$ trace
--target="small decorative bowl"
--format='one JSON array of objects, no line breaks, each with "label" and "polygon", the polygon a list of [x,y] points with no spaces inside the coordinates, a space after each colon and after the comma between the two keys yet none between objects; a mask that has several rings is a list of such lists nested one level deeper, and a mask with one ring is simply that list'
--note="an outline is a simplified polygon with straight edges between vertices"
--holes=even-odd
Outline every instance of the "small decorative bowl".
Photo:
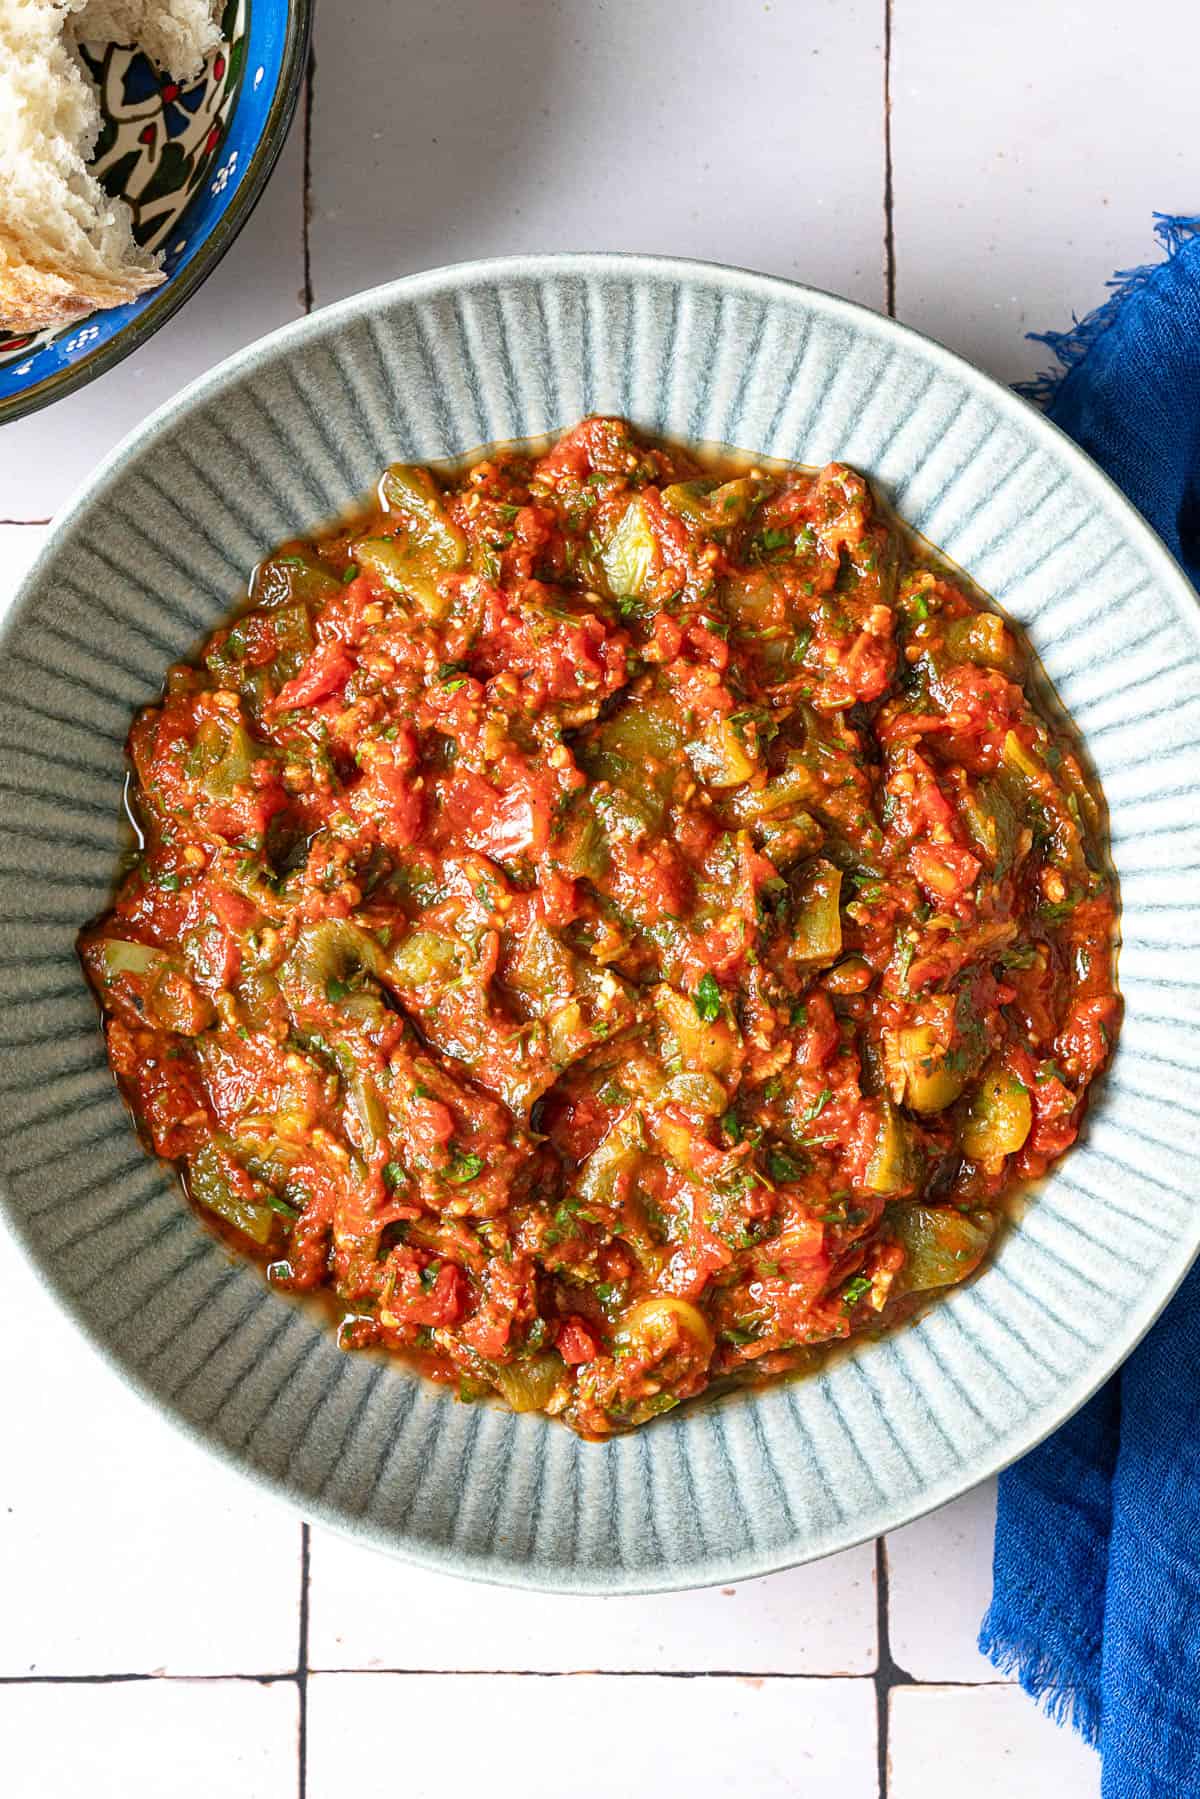
[{"label": "small decorative bowl", "polygon": [[[730,1582],[812,1558],[884,1532],[955,1496],[1028,1449],[1076,1409],[1127,1354],[1166,1303],[1200,1245],[1200,1110],[1191,1095],[1200,1067],[1200,616],[1195,595],[1160,542],[1102,473],[1034,409],[944,349],[856,305],[779,280],[670,259],[596,255],[481,262],[412,277],[335,305],[268,337],[207,374],[133,433],[60,517],[0,636],[0,1205],[46,1281],[131,1383],[208,1447],[313,1515],[428,1565],[496,1582],[605,1593]],[[73,946],[78,926],[106,904],[119,847],[124,740],[133,710],[158,694],[165,669],[216,626],[265,551],[339,514],[391,460],[427,460],[565,427],[592,410],[622,413],[649,431],[815,464],[839,456],[866,471],[910,523],[972,574],[1024,626],[1085,737],[1106,792],[1123,903],[1122,1038],[1079,1142],[1046,1179],[985,1270],[906,1328],[833,1359],[818,1375],[673,1411],[634,1435],[588,1444],[544,1416],[467,1405],[396,1363],[342,1353],[316,1314],[279,1296],[203,1228],[171,1175],[141,1150],[115,1088]]]},{"label": "small decorative bowl", "polygon": [[221,18],[222,42],[192,81],[175,83],[138,50],[116,45],[82,46],[83,60],[100,93],[101,130],[91,164],[107,191],[130,202],[137,244],[161,253],[165,282],[130,303],[97,312],[68,326],[17,335],[0,331],[0,424],[34,411],[95,378],[143,344],[201,284],[232,243],[262,193],[288,131],[304,76],[313,0],[224,0]]}]

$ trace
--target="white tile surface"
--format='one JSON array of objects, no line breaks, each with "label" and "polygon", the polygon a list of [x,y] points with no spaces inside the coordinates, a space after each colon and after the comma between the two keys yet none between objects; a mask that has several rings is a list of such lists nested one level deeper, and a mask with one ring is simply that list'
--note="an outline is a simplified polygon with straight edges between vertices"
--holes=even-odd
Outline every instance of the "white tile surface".
[{"label": "white tile surface", "polygon": [[876,1606],[872,1544],[788,1573],[730,1588],[653,1596],[575,1599],[495,1588],[441,1577],[396,1563],[323,1531],[313,1531],[310,1578],[310,1664],[317,1668],[379,1668],[425,1670],[718,1672],[864,1675],[876,1666]]},{"label": "white tile surface", "polygon": [[48,533],[48,527],[39,525],[13,525],[0,523],[0,619],[4,615],[20,581],[36,556]]},{"label": "white tile surface", "polygon": [[[693,0],[445,0],[433,10],[387,0],[325,0],[318,10],[310,251],[318,303],[421,266],[520,249],[615,248],[688,253],[791,275],[883,305],[883,0]],[[870,1799],[877,1794],[874,1683],[867,1677],[877,1656],[871,1549],[735,1590],[608,1601],[505,1593],[415,1571],[317,1531],[311,1540],[310,1657],[318,1668],[460,1670],[419,1674],[321,1673],[311,1680],[307,1799],[341,1799],[393,1771],[407,1799],[483,1788],[495,1799],[624,1792],[632,1755],[645,1791]],[[1021,333],[1058,325],[1101,300],[1109,272],[1152,255],[1150,210],[1195,208],[1200,187],[1192,60],[1160,53],[1146,78],[1146,44],[1183,45],[1194,30],[1192,0],[962,6],[955,0],[894,0],[891,78],[898,312],[1009,380],[1046,362]],[[61,1321],[1,1237],[0,1372],[10,1453],[0,1466],[0,1677],[165,1670],[178,1677],[287,1669],[299,1646],[299,1527],[153,1419]],[[897,1664],[918,1683],[891,1695],[891,1799],[1097,1799],[1096,1759],[978,1656],[974,1638],[989,1595],[994,1490],[988,1486],[889,1538],[890,1644]],[[277,1799],[298,1793],[296,1690],[291,1683],[174,1679],[112,1684],[0,1683],[0,1794],[5,1799]],[[46,518],[129,428],[202,369],[303,309],[303,121],[299,120],[265,198],[219,271],[142,352],[77,396],[0,432],[0,612],[46,532],[3,520]],[[562,1678],[474,1674],[472,1669],[622,1670]]]},{"label": "white tile surface", "polygon": [[937,1512],[889,1535],[886,1542],[889,1594],[890,1648],[896,1664],[917,1681],[989,1682],[1002,1678],[976,1646],[980,1623],[992,1596],[992,1553],[996,1508],[996,1482],[989,1481]]},{"label": "white tile surface", "polygon": [[312,267],[317,303],[419,268],[514,251],[607,249],[666,252],[720,260],[804,279],[880,306],[883,300],[883,0],[694,0],[686,7],[635,0],[486,0],[444,0],[434,7],[345,0],[317,11],[313,148]]},{"label": "white tile surface", "polygon": [[334,1799],[377,1786],[381,1768],[393,1767],[406,1799],[447,1799],[447,1795],[487,1791],[488,1799],[590,1799],[632,1792],[769,1799],[872,1799],[878,1792],[875,1699],[872,1682],[696,1678],[350,1676],[316,1675],[308,1686],[308,1799]]},{"label": "white tile surface", "polygon": [[293,1683],[147,1681],[104,1685],[19,1685],[0,1687],[0,1788],[7,1799],[212,1799],[294,1799],[296,1792],[298,1697]]},{"label": "white tile surface", "polygon": [[898,1688],[891,1694],[889,1799],[1013,1799],[1100,1799],[1100,1765],[1097,1756],[1072,1733],[1053,1724],[1017,1686],[970,1688]]},{"label": "white tile surface", "polygon": [[0,519],[45,519],[58,510],[102,458],[129,431],[188,382],[228,354],[303,312],[303,122],[299,112],[274,174],[258,206],[223,261],[186,305],[137,352],[78,392],[37,413],[0,428]]},{"label": "white tile surface", "polygon": [[1104,283],[1114,269],[1158,258],[1151,231],[1151,211],[1194,211],[1200,201],[1200,139],[1195,130],[1195,59],[1176,50],[1196,38],[1194,0],[1148,0],[1136,7],[1071,0],[1008,0],[1003,6],[963,5],[961,0],[896,0],[891,85],[898,315],[1008,381],[1049,365],[1046,348],[1023,342],[1024,332],[1063,328],[1105,299]]},{"label": "white tile surface", "polygon": [[121,1385],[39,1287],[9,1238],[0,1238],[4,1303],[0,1310],[0,1388],[4,1394],[5,1454],[0,1489],[0,1676],[157,1672],[179,1674],[270,1673],[295,1667],[299,1640],[300,1526],[287,1511],[266,1502],[170,1428]]}]

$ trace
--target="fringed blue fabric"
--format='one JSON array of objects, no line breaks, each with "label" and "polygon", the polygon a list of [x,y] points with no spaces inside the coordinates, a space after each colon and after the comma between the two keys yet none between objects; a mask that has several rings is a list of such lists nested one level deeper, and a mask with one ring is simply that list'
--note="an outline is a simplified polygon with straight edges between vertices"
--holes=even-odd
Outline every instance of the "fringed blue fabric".
[{"label": "fringed blue fabric", "polygon": [[[1081,319],[1073,317],[1071,330],[1027,334],[1029,341],[1043,344],[1052,352],[1058,367],[1041,372],[1030,381],[1016,384],[1016,391],[1043,409],[1050,409],[1058,394],[1066,374],[1081,363],[1095,342],[1117,319],[1125,303],[1160,276],[1163,265],[1161,261],[1116,272],[1107,285],[1110,290],[1109,298]],[[1154,233],[1169,259],[1200,232],[1200,216],[1182,216],[1155,213]]]},{"label": "fringed blue fabric", "polygon": [[[1197,1264],[1164,1315],[1113,1380],[1055,1435],[1001,1477],[995,1548],[993,1600],[980,1634],[980,1648],[1057,1719],[1069,1722],[1101,1752],[1103,1799],[1200,1799],[1200,1269]],[[1195,583],[1200,581],[1200,218],[1159,216],[1156,229],[1166,260],[1116,275],[1108,301],[1066,332],[1040,335],[1061,366],[1024,389],[1111,474],[1173,550]]]},{"label": "fringed blue fabric", "polygon": [[1052,351],[1059,365],[1018,388],[1094,456],[1152,523],[1194,582],[1200,586],[1200,216],[1155,214],[1155,231],[1167,259],[1115,274],[1108,300],[1066,331],[1029,334]]}]

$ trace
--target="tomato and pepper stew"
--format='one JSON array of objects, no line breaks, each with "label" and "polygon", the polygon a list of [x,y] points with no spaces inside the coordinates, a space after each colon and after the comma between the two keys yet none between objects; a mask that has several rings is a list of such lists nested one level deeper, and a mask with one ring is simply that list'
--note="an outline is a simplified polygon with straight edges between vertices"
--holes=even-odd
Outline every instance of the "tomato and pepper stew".
[{"label": "tomato and pepper stew", "polygon": [[369,511],[310,542],[289,543],[256,570],[248,604],[134,721],[129,744],[141,845],[110,911],[80,938],[116,1074],[150,1145],[182,1167],[191,1202],[280,1289],[329,1296],[343,1347],[397,1351],[460,1392],[558,1416],[590,1438],[637,1426],[716,1383],[759,1381],[810,1365],[827,1346],[895,1322],[978,1267],[1011,1193],[1068,1149],[1117,1029],[1116,907],[1099,796],[1019,634],[875,503],[860,474],[704,458],[646,440],[621,420],[590,417],[551,445],[485,452],[452,473],[391,466]]}]

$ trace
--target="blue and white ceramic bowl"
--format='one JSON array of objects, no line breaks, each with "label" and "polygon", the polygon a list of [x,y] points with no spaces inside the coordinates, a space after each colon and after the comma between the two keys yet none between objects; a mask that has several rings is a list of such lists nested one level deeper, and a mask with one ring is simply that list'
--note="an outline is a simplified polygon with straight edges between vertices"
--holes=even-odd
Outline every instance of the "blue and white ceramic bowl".
[{"label": "blue and white ceramic bowl", "polygon": [[[8,1218],[52,1289],[141,1393],[234,1464],[320,1518],[435,1568],[549,1589],[612,1592],[732,1581],[839,1549],[937,1506],[1028,1449],[1079,1405],[1132,1347],[1171,1295],[1200,1244],[1200,1107],[1193,1096],[1200,1070],[1200,664],[1196,597],[1154,535],[1098,469],[1026,404],[935,344],[844,301],[754,274],[659,259],[579,256],[473,264],[414,277],[334,306],[234,357],[156,415],[111,457],[61,520],[26,583],[0,646],[0,1093],[0,1173]],[[272,1293],[203,1230],[170,1177],[140,1149],[113,1086],[72,945],[78,925],[105,903],[118,846],[123,740],[133,709],[156,695],[165,667],[215,626],[265,550],[335,514],[391,460],[447,457],[484,442],[557,430],[596,408],[624,413],[649,430],[815,463],[839,456],[867,471],[913,524],[966,568],[1025,626],[1087,740],[1107,794],[1124,904],[1124,1033],[1082,1140],[1053,1173],[981,1277],[887,1340],[858,1347],[816,1377],[672,1413],[635,1435],[590,1445],[542,1417],[463,1405],[398,1366],[342,1354],[311,1313]]]},{"label": "blue and white ceramic bowl", "polygon": [[227,250],[256,204],[284,142],[301,86],[307,56],[312,0],[224,0],[220,17],[222,40],[193,81],[175,83],[137,50],[111,44],[82,47],[83,59],[99,93],[101,128],[91,166],[108,192],[131,204],[135,239],[142,247],[161,252],[165,282],[130,303],[96,313],[69,326],[33,333],[0,333],[0,424],[39,408],[93,379],[141,345],[197,288]]}]

